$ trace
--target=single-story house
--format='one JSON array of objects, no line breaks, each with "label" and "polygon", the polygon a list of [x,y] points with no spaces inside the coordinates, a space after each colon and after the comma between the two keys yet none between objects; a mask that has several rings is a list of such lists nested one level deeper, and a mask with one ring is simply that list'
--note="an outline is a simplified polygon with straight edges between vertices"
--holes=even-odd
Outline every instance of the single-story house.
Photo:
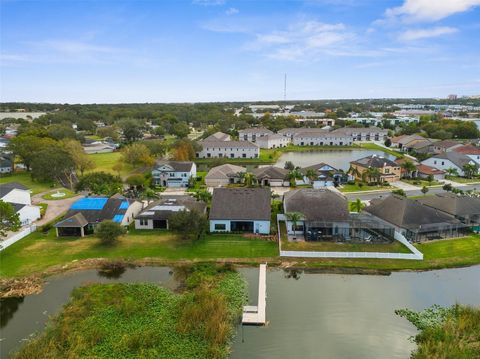
[{"label": "single-story house", "polygon": [[423,164],[419,164],[417,165],[416,166],[416,176],[423,179],[426,179],[430,176],[432,176],[434,180],[439,181],[445,180],[445,176],[446,172],[442,170]]},{"label": "single-story house", "polygon": [[242,141],[247,141],[255,143],[257,139],[264,136],[273,135],[273,133],[271,130],[264,128],[250,128],[246,129],[243,129],[238,131],[239,135],[239,140]]},{"label": "single-story house", "polygon": [[270,234],[271,208],[271,196],[270,189],[266,188],[215,188],[213,192],[210,214],[209,216],[211,232],[246,232],[262,234]]},{"label": "single-story house", "polygon": [[476,164],[478,167],[478,163],[473,160],[465,154],[452,151],[447,151],[427,159],[420,163],[448,172],[449,169],[456,169],[460,176],[464,176],[463,166],[467,164]]},{"label": "single-story house", "polygon": [[266,166],[264,167],[260,167],[253,169],[252,173],[254,174],[260,185],[265,186],[275,187],[286,186],[290,186],[289,182],[286,178],[289,171],[283,168],[272,166]]},{"label": "single-story house", "polygon": [[467,156],[480,165],[480,147],[472,145],[473,144],[469,144],[467,145],[460,146],[454,148],[453,151],[459,153],[463,154]]},{"label": "single-story house", "polygon": [[171,196],[164,196],[162,195],[160,199],[150,204],[135,217],[135,229],[169,229],[169,218],[174,214],[180,211],[196,211],[204,214],[206,211],[206,203],[202,201],[197,200],[191,196],[187,195]]},{"label": "single-story house", "polygon": [[[337,186],[344,183],[348,182],[348,175],[328,164],[324,163],[320,163],[315,165],[309,166],[301,169],[301,171],[304,176],[304,183],[311,183],[313,186],[313,188],[318,188],[332,186]],[[316,174],[316,178],[312,180],[305,175],[312,169]]]},{"label": "single-story house", "polygon": [[[368,215],[349,212],[347,198],[341,193],[335,190],[325,189],[305,189],[297,189],[287,192],[284,196],[283,204],[286,217],[287,235],[295,237],[299,235],[308,241],[375,241],[391,241],[394,236],[394,231],[393,226],[381,223]],[[300,215],[300,220],[295,222],[291,220],[292,213],[296,213]]]},{"label": "single-story house", "polygon": [[379,182],[392,182],[400,180],[401,174],[401,167],[395,162],[387,158],[380,156],[372,155],[350,162],[351,167],[355,172],[355,178],[359,180],[364,179],[361,177],[367,176],[367,180],[368,178],[367,171],[371,168],[377,168],[380,173]]},{"label": "single-story house", "polygon": [[194,162],[184,161],[171,161],[159,160],[152,171],[152,178],[154,185],[166,187],[188,187],[190,178],[195,177],[197,173],[196,169],[196,165]]},{"label": "single-story house", "polygon": [[115,151],[116,149],[115,145],[112,144],[104,141],[94,141],[96,142],[88,143],[87,145],[87,143],[83,145],[84,152],[88,154],[105,153],[109,153]]},{"label": "single-story house", "polygon": [[429,148],[429,153],[438,154],[445,152],[453,151],[457,148],[462,147],[462,143],[452,140],[441,140],[443,141],[438,141],[431,144]]},{"label": "single-story house", "polygon": [[403,135],[391,138],[392,146],[392,147],[402,149],[404,149],[404,146],[408,148],[409,144],[410,146],[417,142],[422,141],[426,140],[425,139],[424,137],[419,135],[414,134],[412,135]]},{"label": "single-story house", "polygon": [[115,195],[109,198],[107,197],[85,197],[80,199],[73,203],[65,215],[64,219],[55,224],[57,236],[83,236],[93,233],[95,226],[105,220],[111,220],[125,226],[130,224],[143,208],[143,204],[138,201],[128,199],[120,195]]},{"label": "single-story house", "polygon": [[397,231],[404,235],[409,241],[418,242],[428,240],[464,236],[467,230],[466,226],[453,216],[449,214],[439,211],[431,207],[424,205],[418,201],[412,200],[402,196],[395,195],[391,195],[387,197],[372,200],[368,206],[364,210],[381,220],[393,225]]},{"label": "single-story house", "polygon": [[425,205],[447,214],[451,215],[458,219],[463,223],[467,225],[474,226],[476,230],[480,230],[480,198],[462,195],[458,195],[451,193],[441,193],[434,196],[429,196],[418,199],[419,202]]},{"label": "single-story house", "polygon": [[225,186],[229,184],[241,183],[241,173],[246,173],[246,168],[230,164],[224,164],[222,165],[211,168],[205,177],[205,183],[207,187],[218,187]]},{"label": "single-story house", "polygon": [[197,152],[196,155],[197,158],[258,158],[260,154],[260,148],[255,144],[248,141],[216,141],[213,140],[209,141],[202,141],[198,143],[202,147],[201,151]]},{"label": "single-story house", "polygon": [[31,204],[31,191],[25,186],[19,183],[15,182],[8,182],[0,185],[0,200],[4,202],[9,203],[15,208],[15,212],[19,214],[19,218],[22,226],[31,224],[32,223],[41,217],[40,212],[40,207]]}]

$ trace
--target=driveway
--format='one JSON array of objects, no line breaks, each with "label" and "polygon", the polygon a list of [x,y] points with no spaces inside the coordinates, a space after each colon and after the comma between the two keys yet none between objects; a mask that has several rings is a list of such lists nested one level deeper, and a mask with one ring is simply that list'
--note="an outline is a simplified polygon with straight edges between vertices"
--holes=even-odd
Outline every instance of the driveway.
[{"label": "driveway", "polygon": [[69,209],[73,202],[84,196],[80,195],[66,199],[52,200],[46,200],[42,198],[42,196],[52,191],[51,190],[46,192],[40,193],[32,196],[32,204],[37,205],[40,203],[44,203],[48,204],[47,210],[43,218],[34,223],[39,226],[46,224],[59,216],[63,214]]},{"label": "driveway", "polygon": [[393,186],[397,188],[402,189],[405,191],[409,191],[418,190],[420,189],[420,187],[412,185],[408,183],[401,181],[396,181],[389,183]]},{"label": "driveway", "polygon": [[186,188],[166,188],[164,192],[160,193],[162,194],[169,195],[185,195],[186,193]]}]

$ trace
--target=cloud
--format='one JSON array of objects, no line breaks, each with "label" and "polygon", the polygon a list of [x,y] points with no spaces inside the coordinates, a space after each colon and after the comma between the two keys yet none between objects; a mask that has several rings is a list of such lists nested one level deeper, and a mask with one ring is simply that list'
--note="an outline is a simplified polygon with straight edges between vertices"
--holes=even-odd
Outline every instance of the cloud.
[{"label": "cloud", "polygon": [[225,12],[225,14],[229,16],[234,15],[239,13],[239,10],[236,8],[232,7],[228,9]]},{"label": "cloud", "polygon": [[387,9],[385,13],[386,19],[398,19],[406,21],[437,21],[457,13],[465,12],[476,6],[480,6],[480,0],[405,0],[402,6]]},{"label": "cloud", "polygon": [[225,4],[225,0],[193,0],[192,3],[192,4],[206,6],[216,6],[223,5]]},{"label": "cloud", "polygon": [[414,29],[408,30],[400,34],[398,38],[402,41],[412,41],[429,38],[438,37],[444,35],[452,34],[458,32],[458,29],[453,27],[433,27],[435,28],[423,29]]}]

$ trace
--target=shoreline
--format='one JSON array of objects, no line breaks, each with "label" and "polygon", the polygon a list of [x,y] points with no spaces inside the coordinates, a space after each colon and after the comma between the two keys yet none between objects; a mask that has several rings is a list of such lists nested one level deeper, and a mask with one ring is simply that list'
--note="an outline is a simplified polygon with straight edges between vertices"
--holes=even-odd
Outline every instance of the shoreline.
[{"label": "shoreline", "polygon": [[41,293],[46,282],[48,282],[48,278],[58,275],[64,275],[81,271],[94,269],[99,270],[106,266],[116,263],[132,268],[151,266],[163,266],[174,267],[180,265],[186,265],[200,263],[231,264],[238,268],[247,268],[259,266],[258,264],[267,262],[269,267],[280,269],[296,271],[303,271],[307,273],[320,274],[363,275],[375,275],[388,276],[395,272],[426,272],[435,270],[465,268],[480,265],[480,263],[466,265],[458,264],[460,265],[413,269],[409,268],[399,269],[350,267],[346,266],[320,266],[310,265],[318,262],[299,260],[284,261],[286,260],[272,260],[272,258],[258,258],[249,260],[237,259],[211,260],[177,260],[173,261],[147,257],[145,258],[136,260],[93,258],[78,260],[68,263],[52,266],[43,271],[20,277],[4,277],[0,278],[0,298],[21,297]]}]

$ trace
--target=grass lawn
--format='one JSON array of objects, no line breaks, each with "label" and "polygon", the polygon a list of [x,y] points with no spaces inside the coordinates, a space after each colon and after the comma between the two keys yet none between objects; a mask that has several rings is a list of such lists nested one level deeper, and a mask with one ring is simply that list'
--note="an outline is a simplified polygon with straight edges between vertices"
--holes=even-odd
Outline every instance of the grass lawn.
[{"label": "grass lawn", "polygon": [[114,258],[137,259],[149,257],[155,257],[167,260],[235,258],[252,258],[275,257],[279,254],[277,243],[258,239],[248,239],[238,235],[209,235],[203,240],[196,242],[182,241],[170,232],[160,231],[141,231],[131,230],[129,234],[122,237],[116,245],[110,247],[100,245],[96,237],[86,237],[81,239],[63,238],[56,238],[54,229],[49,231],[48,235],[36,232],[9,247],[0,253],[0,276],[5,277],[26,275],[41,271],[51,266],[78,260],[90,258]]},{"label": "grass lawn", "polygon": [[345,184],[338,188],[341,192],[354,192],[367,191],[384,190],[386,191],[395,189],[390,186],[374,186],[364,185],[360,187],[358,183],[356,183],[352,185],[350,184]]},{"label": "grass lawn", "polygon": [[289,242],[285,240],[282,243],[282,250],[303,251],[317,251],[340,252],[371,252],[394,253],[412,253],[404,245],[396,241],[390,244],[361,244],[341,243],[319,242]]},{"label": "grass lawn", "polygon": [[446,179],[454,182],[467,184],[472,183],[472,184],[476,183],[480,183],[480,177],[473,178],[469,179],[463,177],[455,176],[445,176]]},{"label": "grass lawn", "polygon": [[[110,153],[105,153],[93,154],[89,155],[94,162],[96,166],[91,172],[99,172],[101,171],[113,174],[119,174],[111,168],[117,163],[118,163],[121,158],[121,152],[112,152]],[[134,170],[131,166],[122,162],[123,168],[121,172],[120,171],[121,176],[128,176]]]},{"label": "grass lawn", "polygon": [[377,150],[382,151],[398,158],[402,158],[403,156],[403,154],[399,152],[380,146],[374,143],[363,143],[359,145],[361,146],[359,147],[366,149]]},{"label": "grass lawn", "polygon": [[400,181],[419,187],[427,186],[426,187],[442,186],[444,184],[443,183],[438,181],[434,181],[430,182],[425,180],[409,179],[403,179]]},{"label": "grass lawn", "polygon": [[[48,200],[60,200],[70,198],[76,196],[77,194],[67,189],[58,189],[60,190],[55,190],[48,193],[42,196],[43,199]],[[52,195],[59,193],[57,192],[65,194],[61,197],[53,197]]]},{"label": "grass lawn", "polygon": [[35,181],[31,179],[30,173],[24,172],[18,172],[11,175],[4,176],[0,177],[0,185],[11,182],[17,182],[22,184],[32,190],[32,194],[36,194],[50,190],[57,187],[51,183],[42,183]]}]

